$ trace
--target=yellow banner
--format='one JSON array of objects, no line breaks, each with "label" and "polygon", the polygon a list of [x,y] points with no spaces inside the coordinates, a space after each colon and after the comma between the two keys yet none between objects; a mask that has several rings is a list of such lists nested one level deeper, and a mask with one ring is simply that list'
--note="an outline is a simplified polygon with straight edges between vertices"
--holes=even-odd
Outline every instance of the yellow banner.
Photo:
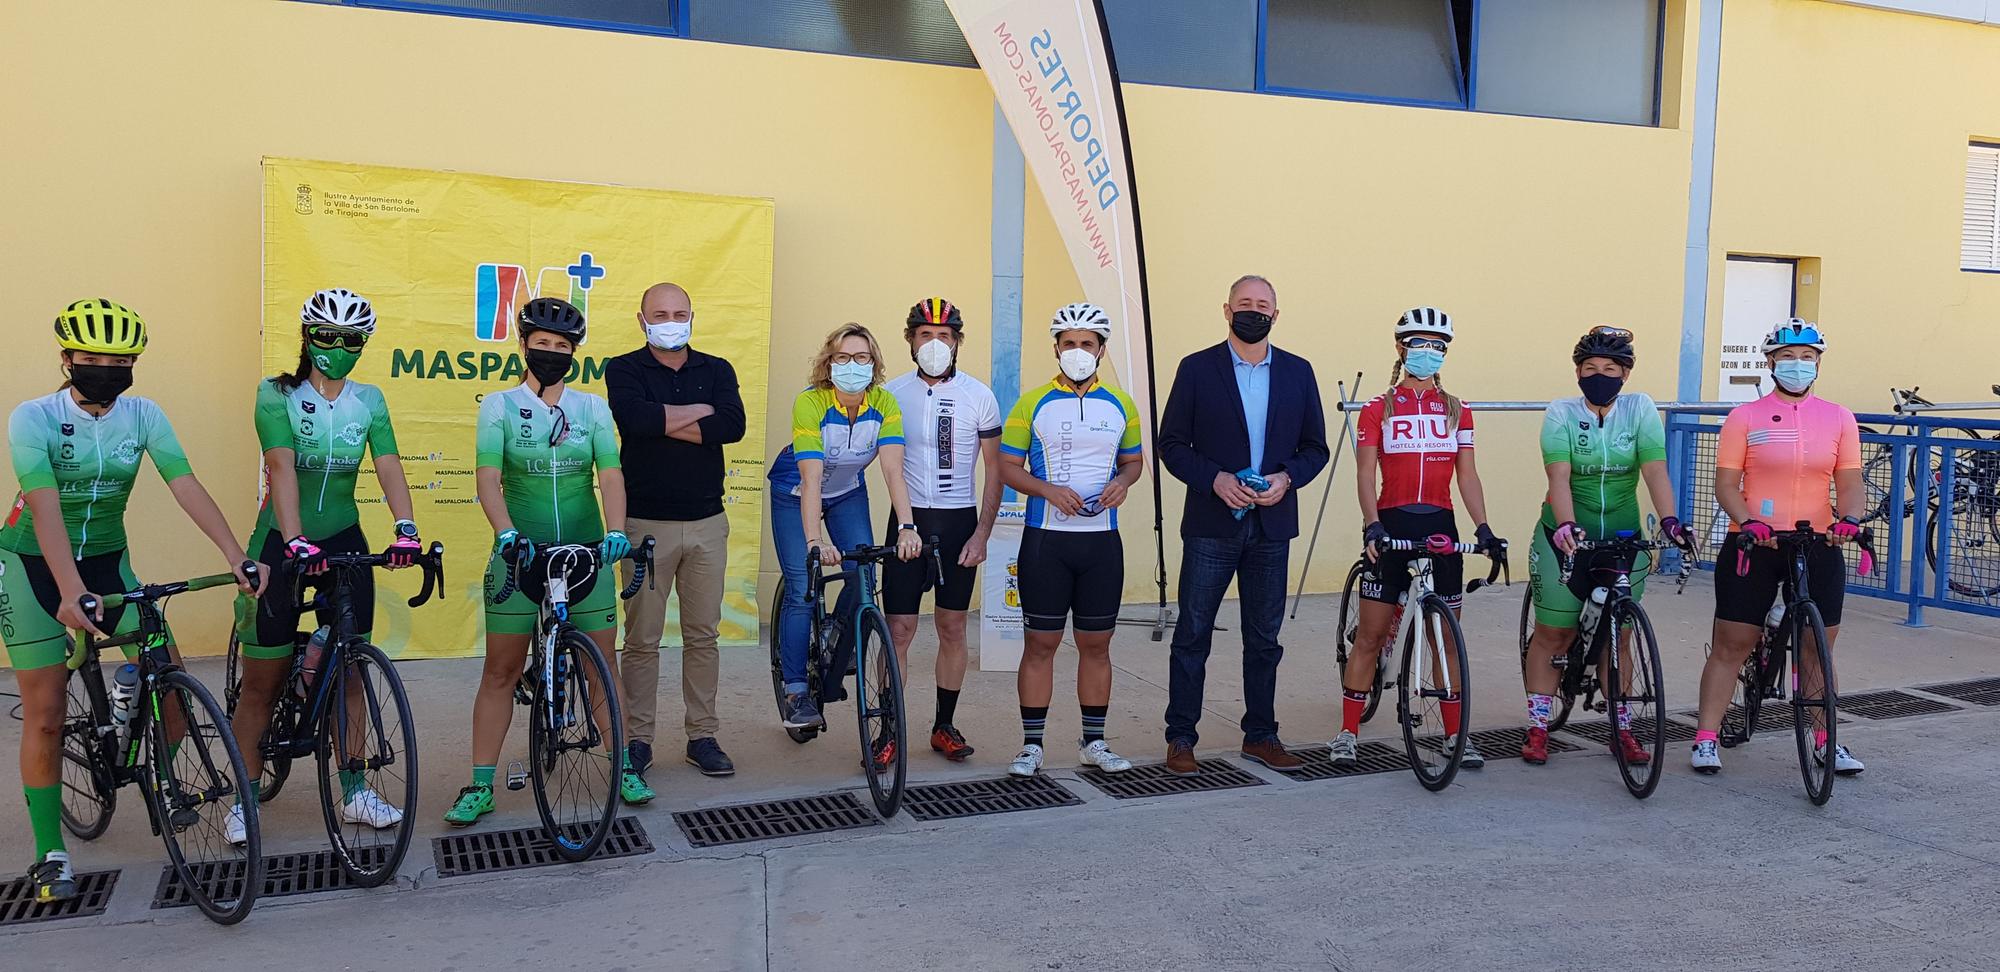
[{"label": "yellow banner", "polygon": [[[415,572],[380,573],[375,640],[397,658],[477,655],[483,646],[482,577],[493,534],[476,502],[474,424],[482,396],[518,384],[523,369],[512,323],[514,308],[537,296],[562,297],[584,310],[591,324],[576,388],[602,396],[604,362],[645,344],[635,316],[640,295],[652,283],[670,279],[689,290],[696,305],[695,347],[729,360],[738,374],[749,422],[745,440],[728,448],[726,507],[731,533],[721,638],[725,644],[755,644],[758,637],[757,582],[761,544],[766,397],[773,253],[773,203],[767,200],[314,161],[265,159],[263,356],[267,373],[291,372],[299,362],[299,307],[317,289],[342,286],[371,300],[379,328],[351,378],[381,387],[390,407],[423,538],[446,544],[446,596],[414,611],[406,605],[419,580]],[[378,546],[386,545],[391,520],[373,475],[363,474],[359,491],[364,527]],[[676,619],[669,616],[668,640],[678,640]]]}]

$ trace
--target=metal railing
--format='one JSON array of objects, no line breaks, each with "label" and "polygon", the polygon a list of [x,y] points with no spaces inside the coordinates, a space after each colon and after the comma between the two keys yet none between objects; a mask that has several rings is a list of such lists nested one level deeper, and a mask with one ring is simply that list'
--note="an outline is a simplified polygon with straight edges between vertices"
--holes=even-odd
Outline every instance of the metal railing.
[{"label": "metal railing", "polygon": [[[1862,520],[1877,536],[1874,572],[1864,577],[1848,576],[1849,591],[1904,603],[1908,609],[1907,623],[1922,626],[1924,609],[1932,607],[2000,617],[2000,420],[1945,417],[1928,413],[1945,407],[1907,409],[1900,414],[1860,414],[1863,478],[1867,499]],[[1688,512],[1703,567],[1711,567],[1729,526],[1714,498],[1715,451],[1726,406],[1670,406],[1666,409],[1670,469],[1681,509]]]}]

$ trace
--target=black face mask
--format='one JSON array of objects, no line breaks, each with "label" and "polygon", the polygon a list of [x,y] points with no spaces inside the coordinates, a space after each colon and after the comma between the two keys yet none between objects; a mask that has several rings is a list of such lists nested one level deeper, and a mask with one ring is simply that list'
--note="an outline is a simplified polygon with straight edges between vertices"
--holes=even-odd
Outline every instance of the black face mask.
[{"label": "black face mask", "polygon": [[74,364],[70,366],[70,383],[82,397],[83,403],[98,406],[109,406],[133,384],[133,366],[122,366]]},{"label": "black face mask", "polygon": [[529,374],[533,376],[539,384],[545,387],[564,381],[573,365],[574,353],[531,348],[525,352],[525,363]]},{"label": "black face mask", "polygon": [[1249,344],[1256,344],[1265,340],[1271,329],[1273,322],[1273,316],[1252,310],[1240,310],[1233,313],[1231,319],[1231,331],[1237,338]]},{"label": "black face mask", "polygon": [[1591,405],[1602,407],[1610,405],[1618,396],[1625,382],[1625,378],[1602,374],[1584,375],[1578,379],[1578,385],[1585,398]]}]

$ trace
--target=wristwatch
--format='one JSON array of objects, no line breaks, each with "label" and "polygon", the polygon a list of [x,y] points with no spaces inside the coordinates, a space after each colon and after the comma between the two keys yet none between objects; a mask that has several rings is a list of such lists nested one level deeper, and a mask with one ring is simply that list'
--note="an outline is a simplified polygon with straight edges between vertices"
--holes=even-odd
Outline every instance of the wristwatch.
[{"label": "wristwatch", "polygon": [[900,524],[899,531],[917,532],[918,528],[916,524],[909,523]]},{"label": "wristwatch", "polygon": [[400,538],[415,539],[419,537],[419,532],[416,524],[412,520],[402,519],[395,522],[395,533]]}]

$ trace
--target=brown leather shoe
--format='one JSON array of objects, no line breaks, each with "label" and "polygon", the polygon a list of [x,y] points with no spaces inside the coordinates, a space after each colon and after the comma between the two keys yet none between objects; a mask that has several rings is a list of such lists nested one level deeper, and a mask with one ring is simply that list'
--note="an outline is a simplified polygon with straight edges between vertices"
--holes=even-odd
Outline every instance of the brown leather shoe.
[{"label": "brown leather shoe", "polygon": [[1301,770],[1305,765],[1303,760],[1287,751],[1281,742],[1275,738],[1254,743],[1246,743],[1241,750],[1241,755],[1274,770],[1282,772],[1295,772]]},{"label": "brown leather shoe", "polygon": [[1200,775],[1200,769],[1195,755],[1191,747],[1183,741],[1169,742],[1167,757],[1165,765],[1168,772],[1178,777],[1193,777]]}]

